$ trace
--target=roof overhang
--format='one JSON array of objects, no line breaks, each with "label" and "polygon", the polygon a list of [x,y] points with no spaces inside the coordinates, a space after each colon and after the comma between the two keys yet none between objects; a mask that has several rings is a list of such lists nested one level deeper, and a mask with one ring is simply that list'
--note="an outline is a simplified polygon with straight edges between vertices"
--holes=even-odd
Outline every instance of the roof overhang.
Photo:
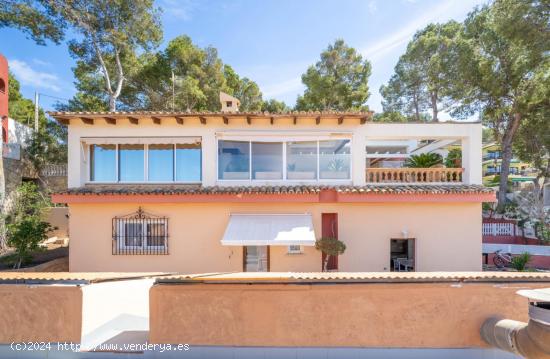
[{"label": "roof overhang", "polygon": [[330,120],[340,125],[345,122],[351,124],[363,124],[372,119],[373,111],[355,112],[319,111],[312,111],[308,112],[300,111],[293,111],[282,113],[254,112],[239,112],[235,113],[217,112],[179,112],[157,111],[109,112],[65,112],[48,112],[49,115],[53,117],[61,124],[68,125],[75,121],[89,125],[93,125],[97,123],[102,123],[112,125],[116,125],[122,122],[138,125],[142,121],[148,121],[158,125],[162,124],[169,121],[180,125],[184,125],[188,123],[199,123],[205,125],[210,121],[227,125],[234,120],[245,121],[248,125],[252,125],[253,121],[261,120],[267,121],[273,125],[278,121],[284,119],[289,120],[295,125],[305,119],[314,120],[317,125],[326,120]]}]

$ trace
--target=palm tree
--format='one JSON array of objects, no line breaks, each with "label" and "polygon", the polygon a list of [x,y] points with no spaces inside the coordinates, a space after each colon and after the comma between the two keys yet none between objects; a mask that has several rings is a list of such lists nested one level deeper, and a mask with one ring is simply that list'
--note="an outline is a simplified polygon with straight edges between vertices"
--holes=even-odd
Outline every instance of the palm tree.
[{"label": "palm tree", "polygon": [[412,155],[407,159],[405,163],[405,167],[412,168],[429,168],[433,166],[438,165],[443,163],[443,159],[441,155],[437,153],[423,153],[418,155]]}]

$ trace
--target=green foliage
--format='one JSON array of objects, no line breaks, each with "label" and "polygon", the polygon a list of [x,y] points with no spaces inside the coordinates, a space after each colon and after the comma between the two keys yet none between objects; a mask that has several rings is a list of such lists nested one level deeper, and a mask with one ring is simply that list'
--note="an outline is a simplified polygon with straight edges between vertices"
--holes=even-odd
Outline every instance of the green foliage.
[{"label": "green foliage", "polygon": [[335,110],[342,111],[367,110],[366,102],[370,95],[368,84],[368,79],[371,74],[371,63],[362,57],[354,48],[347,46],[343,40],[336,40],[333,44],[329,45],[327,49],[321,53],[321,59],[314,66],[310,66],[302,77],[302,81],[306,87],[305,93],[297,98],[296,110]]},{"label": "green foliage", "polygon": [[346,249],[346,245],[341,241],[333,237],[323,237],[318,239],[315,244],[315,248],[320,251],[327,255],[331,255],[335,256],[340,255],[344,253]]},{"label": "green foliage", "polygon": [[19,29],[25,33],[39,45],[45,45],[46,40],[50,40],[59,45],[64,36],[64,28],[63,23],[57,14],[53,14],[49,9],[43,6],[44,1],[26,0],[3,0],[0,4],[0,28],[5,27],[11,27]]},{"label": "green foliage", "polygon": [[[165,50],[154,53],[144,53],[138,57],[126,56],[123,61],[130,70],[126,72],[127,84],[121,92],[119,100],[119,108],[127,110],[158,110],[195,111],[220,111],[219,94],[222,91],[237,97],[241,102],[240,111],[259,111],[263,104],[262,95],[257,84],[246,77],[242,78],[228,65],[224,65],[213,47],[201,48],[195,45],[189,37],[183,35],[175,38],[169,42]],[[78,92],[69,105],[58,107],[64,110],[80,110],[103,111],[108,110],[108,100],[102,88],[103,80],[94,67],[90,67],[83,63],[78,63],[75,72]]]},{"label": "green foliage", "polygon": [[458,168],[462,167],[462,150],[457,148],[454,148],[449,151],[444,163],[447,168]]},{"label": "green foliage", "polygon": [[405,162],[405,167],[412,168],[429,168],[433,166],[438,165],[443,163],[443,159],[441,155],[437,153],[424,153],[417,155],[411,155]]},{"label": "green foliage", "polygon": [[397,123],[401,123],[408,122],[409,119],[400,112],[398,111],[385,111],[381,113],[375,113],[373,118],[373,122],[380,122]]},{"label": "green foliage", "polygon": [[431,24],[416,33],[413,39],[408,45],[406,52],[400,58],[395,68],[395,72],[388,84],[381,87],[380,92],[383,97],[383,105],[384,111],[395,112],[400,112],[417,121],[423,120],[422,116],[426,110],[431,109],[431,121],[438,121],[438,113],[441,109],[445,109],[449,100],[447,92],[449,78],[447,74],[450,60],[452,62],[452,45],[459,33],[461,25],[454,21],[443,24]]},{"label": "green foliage", "polygon": [[32,258],[32,253],[40,249],[39,244],[48,238],[47,232],[53,229],[50,224],[35,217],[29,217],[23,219],[19,222],[7,225],[7,243],[11,248],[15,249],[15,260],[14,268],[18,268],[23,264],[29,263]]},{"label": "green foliage", "polygon": [[[499,186],[501,177],[500,175],[494,175],[491,179],[485,182],[484,181],[484,185],[490,187],[494,187]],[[507,180],[507,186],[509,192],[512,185],[512,180],[510,179]]]},{"label": "green foliage", "polygon": [[[108,109],[112,111],[116,110],[116,102],[122,91],[124,82],[131,69],[131,60],[136,57],[135,53],[140,50],[147,52],[158,45],[163,37],[160,22],[160,10],[153,7],[153,0],[115,0],[111,1],[99,0],[76,1],[54,0],[10,0],[0,8],[0,26],[11,26],[23,30],[39,43],[43,44],[46,38],[59,43],[67,33],[73,37],[68,43],[70,53],[77,61],[75,76],[88,77],[87,80],[92,82],[99,78],[103,80],[98,88],[100,96],[108,99]],[[89,97],[88,92],[81,89],[74,102],[68,106],[78,106],[84,104],[97,104],[93,97]]]},{"label": "green foliage", "polygon": [[323,264],[323,270],[326,271],[328,263],[330,256],[336,256],[340,255],[344,253],[346,249],[346,245],[341,241],[333,237],[323,237],[318,239],[315,244],[315,248],[325,254],[325,260]]},{"label": "green foliage", "polygon": [[49,223],[42,221],[42,211],[50,202],[42,196],[35,184],[28,182],[18,187],[15,197],[13,208],[4,219],[6,223],[6,232],[7,244],[15,250],[15,268],[19,268],[22,264],[26,262],[31,258],[31,254],[40,249],[39,244],[48,238],[47,233],[54,228]]},{"label": "green foliage", "polygon": [[543,181],[547,178],[550,178],[550,105],[540,105],[533,108],[527,116],[526,120],[522,122],[518,130],[514,144],[514,152],[518,157],[522,161],[529,163],[533,168],[537,170],[537,177]]},{"label": "green foliage", "polygon": [[531,258],[531,254],[527,252],[525,252],[517,256],[514,256],[511,261],[511,267],[519,271],[525,271],[527,264],[530,262]]},{"label": "green foliage", "polygon": [[495,139],[501,144],[503,155],[501,166],[501,180],[499,184],[498,206],[502,207],[506,203],[507,181],[512,153],[512,146],[519,128],[539,106],[548,106],[547,100],[550,89],[550,59],[548,55],[550,48],[550,32],[548,26],[550,15],[546,4],[540,1],[500,0],[478,8],[467,16],[459,40],[453,46],[452,52],[454,58],[448,71],[452,79],[449,91],[455,102],[453,113],[465,116],[480,111],[483,121],[493,130]]},{"label": "green foliage", "polygon": [[[260,111],[263,105],[262,94],[257,84],[253,81],[245,77],[240,79],[239,75],[228,65],[224,65],[224,76],[226,80],[226,87],[231,90],[226,92],[239,99],[241,103],[239,110],[242,112],[255,112]],[[216,110],[219,110],[219,103],[217,103],[218,107]]]},{"label": "green foliage", "polygon": [[269,99],[271,100],[265,101],[262,104],[261,111],[263,112],[276,113],[285,113],[290,111],[290,108],[282,101],[278,101],[274,99]]},{"label": "green foliage", "polygon": [[[38,173],[44,164],[61,164],[66,163],[67,157],[67,148],[66,144],[67,138],[67,129],[56,122],[47,119],[43,110],[39,108],[39,130],[33,132],[31,137],[24,152],[25,159],[31,161],[30,162]],[[10,100],[9,113],[10,117],[20,122],[32,127],[34,124],[34,105],[33,101],[23,97],[20,91],[20,86],[18,80],[10,72],[9,77],[9,102]]]}]

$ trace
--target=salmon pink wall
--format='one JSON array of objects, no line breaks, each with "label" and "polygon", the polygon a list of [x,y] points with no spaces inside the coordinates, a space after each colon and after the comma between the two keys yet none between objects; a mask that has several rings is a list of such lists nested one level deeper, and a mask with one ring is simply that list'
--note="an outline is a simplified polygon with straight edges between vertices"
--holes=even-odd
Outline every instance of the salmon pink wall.
[{"label": "salmon pink wall", "polygon": [[[417,240],[416,255],[417,271],[481,271],[481,203],[268,203],[104,203],[70,204],[70,271],[171,271],[193,273],[242,270],[242,246],[222,246],[220,242],[224,233],[230,213],[311,213],[317,238],[321,236],[321,213],[338,213],[339,239],[346,243],[347,250],[338,260],[339,271],[390,271],[390,238],[401,238],[403,230]],[[169,255],[112,255],[112,217],[134,213],[140,205],[146,212],[169,217]],[[287,247],[271,247],[271,271],[321,271],[321,254],[312,247],[304,247],[304,254],[287,255]]]},{"label": "salmon pink wall", "polygon": [[521,321],[527,321],[528,301],[515,293],[518,289],[547,287],[548,283],[467,283],[366,283],[318,285],[312,284],[229,284],[155,285],[150,292],[150,327],[149,338],[152,343],[188,343],[192,345],[235,346],[332,347],[432,348],[464,348],[487,347],[479,333],[482,322],[490,316],[498,316]]}]

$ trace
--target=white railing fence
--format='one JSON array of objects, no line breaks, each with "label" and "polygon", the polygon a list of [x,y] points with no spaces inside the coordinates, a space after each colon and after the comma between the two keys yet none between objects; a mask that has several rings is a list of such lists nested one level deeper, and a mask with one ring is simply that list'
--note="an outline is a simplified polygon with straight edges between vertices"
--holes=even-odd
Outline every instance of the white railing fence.
[{"label": "white railing fence", "polygon": [[515,236],[515,223],[483,223],[483,235],[500,236]]},{"label": "white railing fence", "polygon": [[46,177],[62,177],[67,175],[67,166],[64,164],[47,164],[41,169],[40,174],[41,176]]}]

